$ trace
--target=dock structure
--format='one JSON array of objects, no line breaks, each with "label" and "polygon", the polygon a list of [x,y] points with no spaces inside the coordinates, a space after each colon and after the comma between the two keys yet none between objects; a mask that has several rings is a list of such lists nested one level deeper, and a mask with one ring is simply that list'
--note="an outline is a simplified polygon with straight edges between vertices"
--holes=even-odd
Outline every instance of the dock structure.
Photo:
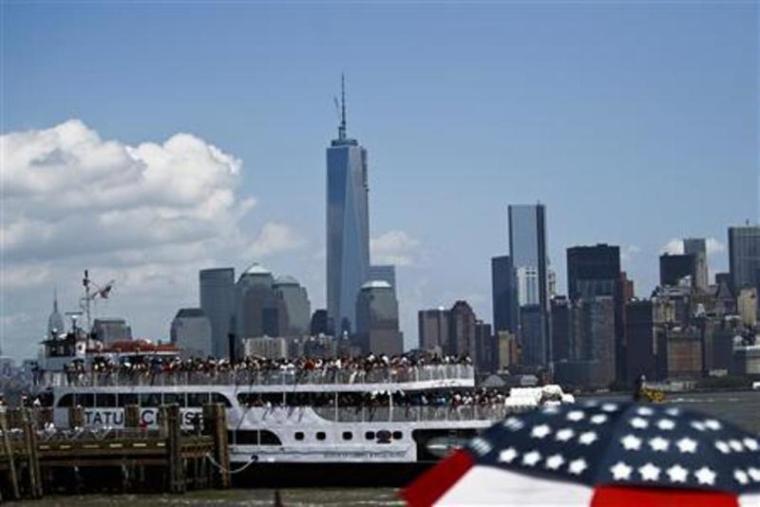
[{"label": "dock structure", "polygon": [[40,498],[47,493],[63,493],[97,491],[129,492],[148,491],[183,493],[189,489],[227,488],[230,484],[225,407],[217,404],[204,406],[203,417],[191,431],[182,429],[179,406],[167,404],[159,409],[159,429],[147,429],[139,426],[139,407],[125,406],[125,427],[120,429],[83,429],[84,416],[82,407],[72,407],[69,419],[72,427],[65,429],[50,428],[51,412],[37,407],[0,410],[0,501]]}]

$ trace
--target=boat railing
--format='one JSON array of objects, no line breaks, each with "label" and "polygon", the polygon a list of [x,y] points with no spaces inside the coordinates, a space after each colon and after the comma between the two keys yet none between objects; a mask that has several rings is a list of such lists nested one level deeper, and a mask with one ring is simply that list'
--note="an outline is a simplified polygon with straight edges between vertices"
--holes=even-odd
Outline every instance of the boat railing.
[{"label": "boat railing", "polygon": [[494,421],[503,419],[509,412],[508,406],[500,405],[461,405],[459,406],[405,406],[383,407],[314,407],[315,412],[321,417],[330,421],[339,422],[401,422],[444,421],[464,421],[481,420]]},{"label": "boat railing", "polygon": [[301,384],[338,385],[357,384],[390,384],[429,381],[443,381],[474,380],[473,366],[464,364],[448,364],[444,365],[429,365],[414,367],[392,367],[367,370],[351,369],[300,370],[284,369],[272,371],[250,370],[237,370],[218,372],[172,371],[145,371],[131,372],[113,371],[101,372],[97,371],[71,372],[50,371],[42,372],[40,382],[43,386],[61,387],[65,386],[80,387],[138,386],[230,385],[282,385],[293,386]]}]

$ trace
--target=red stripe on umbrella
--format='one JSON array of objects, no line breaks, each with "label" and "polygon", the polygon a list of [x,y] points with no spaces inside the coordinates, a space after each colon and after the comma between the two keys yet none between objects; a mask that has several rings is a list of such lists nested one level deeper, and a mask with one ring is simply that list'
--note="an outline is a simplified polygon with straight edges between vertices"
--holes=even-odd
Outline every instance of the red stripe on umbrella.
[{"label": "red stripe on umbrella", "polygon": [[427,471],[416,480],[413,485],[403,490],[401,495],[409,506],[416,507],[431,506],[474,465],[474,460],[468,452],[460,449],[455,452],[437,465]]},{"label": "red stripe on umbrella", "polygon": [[590,507],[680,507],[684,506],[693,507],[738,507],[736,495],[724,492],[701,491],[673,489],[604,486],[596,488]]}]

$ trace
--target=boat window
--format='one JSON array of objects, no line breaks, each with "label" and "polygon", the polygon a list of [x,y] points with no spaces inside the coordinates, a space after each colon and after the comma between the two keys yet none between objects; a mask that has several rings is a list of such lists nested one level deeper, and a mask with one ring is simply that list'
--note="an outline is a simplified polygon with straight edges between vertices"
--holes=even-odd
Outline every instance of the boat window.
[{"label": "boat window", "polygon": [[238,430],[234,431],[228,432],[228,439],[230,443],[245,445],[282,445],[281,441],[275,433],[267,430]]},{"label": "boat window", "polygon": [[376,437],[375,432],[371,431],[367,431],[365,434],[365,439],[368,440],[375,440]]},{"label": "boat window", "polygon": [[353,433],[349,431],[345,431],[347,432],[343,432],[342,436],[343,440],[352,440],[353,438]]},{"label": "boat window", "polygon": [[211,393],[211,402],[214,403],[221,403],[226,407],[231,407],[231,404],[228,398],[222,394],[217,392],[213,392],[215,393]]},{"label": "boat window", "polygon": [[125,407],[131,405],[138,405],[138,395],[135,393],[118,393],[118,407]]},{"label": "boat window", "polygon": [[203,393],[191,392],[187,394],[187,407],[202,407],[209,402],[209,393]]},{"label": "boat window", "polygon": [[140,393],[140,405],[143,407],[157,407],[161,405],[161,397],[160,393]]},{"label": "boat window", "polygon": [[95,405],[98,407],[116,407],[116,394],[112,393],[97,393],[95,397]]},{"label": "boat window", "polygon": [[64,394],[58,401],[57,407],[72,407],[73,405],[73,394]]},{"label": "boat window", "polygon": [[394,431],[392,435],[394,440],[398,440],[402,439],[403,435],[401,431]]},{"label": "boat window", "polygon": [[317,432],[316,435],[317,440],[323,441],[326,439],[326,435],[325,432]]},{"label": "boat window", "polygon": [[177,404],[181,407],[185,407],[185,397],[184,393],[163,393],[163,403],[166,405]]},{"label": "boat window", "polygon": [[295,436],[295,440],[299,441],[303,441],[305,436],[303,432],[296,432],[294,436]]},{"label": "boat window", "polygon": [[89,408],[94,406],[94,393],[75,393],[75,405]]}]

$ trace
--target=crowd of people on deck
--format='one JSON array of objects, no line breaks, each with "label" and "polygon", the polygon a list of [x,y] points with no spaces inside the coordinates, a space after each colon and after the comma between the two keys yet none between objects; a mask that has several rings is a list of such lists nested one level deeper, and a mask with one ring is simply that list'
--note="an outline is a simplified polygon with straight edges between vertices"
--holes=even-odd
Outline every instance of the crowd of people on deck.
[{"label": "crowd of people on deck", "polygon": [[341,381],[356,382],[371,379],[374,374],[388,375],[389,379],[410,380],[410,373],[423,366],[458,365],[472,365],[470,356],[443,356],[435,354],[418,353],[397,355],[372,354],[356,357],[343,356],[332,358],[307,357],[274,359],[257,356],[250,356],[234,363],[228,359],[202,358],[183,359],[179,357],[143,356],[122,357],[118,361],[108,356],[96,357],[88,367],[83,360],[75,360],[68,363],[64,369],[68,382],[72,383],[93,373],[97,375],[143,376],[183,374],[201,374],[211,376],[217,376],[225,374],[236,374],[242,381],[249,377],[253,382],[258,374],[273,376],[277,374],[287,374],[295,380],[307,382],[316,378],[327,381],[340,375]]}]

